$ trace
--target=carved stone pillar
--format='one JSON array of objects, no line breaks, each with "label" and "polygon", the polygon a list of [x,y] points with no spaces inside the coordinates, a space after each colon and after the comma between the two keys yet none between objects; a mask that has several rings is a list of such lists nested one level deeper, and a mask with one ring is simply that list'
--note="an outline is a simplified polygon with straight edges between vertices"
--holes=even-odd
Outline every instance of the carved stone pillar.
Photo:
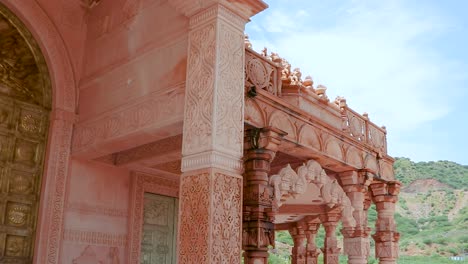
[{"label": "carved stone pillar", "polygon": [[336,229],[338,222],[341,218],[341,213],[342,208],[335,207],[331,210],[325,214],[320,216],[323,227],[324,226],[326,234],[325,233],[324,247],[322,250],[324,254],[324,264],[339,264],[339,253],[341,249],[338,247],[338,243],[336,235]]},{"label": "carved stone pillar", "polygon": [[302,226],[298,225],[298,226],[291,228],[289,231],[293,239],[294,243],[294,245],[292,249],[292,264],[306,264],[306,240],[307,238],[304,230]]},{"label": "carved stone pillar", "polygon": [[376,232],[373,236],[375,242],[376,258],[379,258],[379,264],[396,264],[396,259],[398,258],[399,250],[398,245],[399,237],[399,233],[397,232],[394,217],[395,209],[395,205],[398,199],[398,195],[401,183],[397,182],[380,182],[371,184],[372,198],[376,205],[377,213]]},{"label": "carved stone pillar", "polygon": [[348,264],[366,264],[370,253],[370,241],[369,239],[370,229],[367,224],[367,208],[365,208],[366,195],[371,179],[367,179],[366,174],[354,171],[342,173],[339,176],[344,190],[349,198],[354,209],[353,216],[356,221],[356,228],[344,227],[342,232],[344,236],[344,252],[348,257]]},{"label": "carved stone pillar", "polygon": [[244,182],[243,209],[243,235],[244,263],[249,264],[267,264],[268,260],[268,246],[274,246],[274,242],[275,238],[274,233],[273,189],[269,183],[269,178],[270,164],[274,158],[279,145],[285,133],[279,130],[271,128],[265,128],[261,129],[252,129],[246,131],[245,144],[246,149],[244,159],[245,163]]},{"label": "carved stone pillar", "polygon": [[307,228],[305,231],[306,236],[307,240],[306,249],[306,264],[318,264],[318,256],[320,255],[321,251],[321,250],[317,248],[315,240],[316,240],[316,235],[320,225],[318,221],[309,221],[311,222],[307,222]]},{"label": "carved stone pillar", "polygon": [[[180,190],[179,250],[178,263],[240,263],[241,250],[242,202],[242,183],[243,129],[244,85],[244,26],[247,19],[235,13],[236,9],[232,7],[228,8],[214,1],[171,1],[176,7],[190,12],[186,85],[182,156],[182,172]],[[188,9],[189,6],[200,9]]]}]

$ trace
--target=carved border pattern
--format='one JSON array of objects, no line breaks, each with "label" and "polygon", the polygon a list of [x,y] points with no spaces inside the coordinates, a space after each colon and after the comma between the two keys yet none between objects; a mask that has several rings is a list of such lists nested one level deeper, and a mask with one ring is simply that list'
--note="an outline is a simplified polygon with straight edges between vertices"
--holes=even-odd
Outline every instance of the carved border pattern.
[{"label": "carved border pattern", "polygon": [[232,157],[216,152],[206,152],[198,154],[189,156],[182,159],[182,164],[181,168],[182,172],[199,169],[211,167],[234,171],[240,173],[243,168],[243,163],[240,158],[236,160]]},{"label": "carved border pattern", "polygon": [[50,140],[49,155],[46,165],[47,166],[44,181],[46,185],[42,190],[42,199],[47,199],[47,208],[41,210],[42,219],[43,223],[47,225],[48,234],[47,247],[47,263],[57,263],[60,248],[59,246],[62,235],[64,207],[65,203],[66,184],[68,177],[68,172],[73,124],[72,122],[61,120],[54,120],[52,123],[51,135],[62,134],[55,142],[55,137]]},{"label": "carved border pattern", "polygon": [[141,244],[143,220],[144,198],[144,193],[147,192],[169,196],[174,197],[179,197],[179,182],[176,180],[155,176],[139,172],[135,172],[132,176],[131,189],[131,203],[129,223],[128,246],[129,244],[128,253],[128,264],[139,264],[140,262]]},{"label": "carved border pattern", "polygon": [[210,196],[211,185],[210,182],[210,173],[203,173],[195,175],[187,175],[182,176],[180,201],[180,219],[179,240],[179,264],[193,263],[206,264],[211,262],[207,258],[209,254],[209,246]]},{"label": "carved border pattern", "polygon": [[129,215],[128,214],[127,210],[112,208],[107,207],[103,206],[98,206],[86,204],[74,203],[70,203],[67,205],[67,209],[71,211],[76,211],[82,213],[93,213],[97,214],[102,215],[117,217],[126,217]]},{"label": "carved border pattern", "polygon": [[105,115],[92,120],[77,124],[73,140],[73,151],[79,151],[95,144],[101,141],[108,141],[114,138],[120,137],[129,133],[140,131],[146,127],[156,124],[162,124],[166,121],[176,119],[182,116],[183,110],[182,104],[184,96],[183,84],[179,84],[170,91],[164,94],[157,93],[144,97],[143,99]]},{"label": "carved border pattern", "polygon": [[127,244],[127,235],[123,234],[118,234],[98,232],[77,230],[65,229],[63,236],[64,241],[70,241],[75,243],[79,243],[91,245],[101,245],[119,247],[125,247]]},{"label": "carved border pattern", "polygon": [[214,177],[212,203],[213,203],[212,234],[212,254],[211,263],[236,263],[240,262],[241,248],[242,207],[242,179],[243,178],[219,173],[215,173]]}]

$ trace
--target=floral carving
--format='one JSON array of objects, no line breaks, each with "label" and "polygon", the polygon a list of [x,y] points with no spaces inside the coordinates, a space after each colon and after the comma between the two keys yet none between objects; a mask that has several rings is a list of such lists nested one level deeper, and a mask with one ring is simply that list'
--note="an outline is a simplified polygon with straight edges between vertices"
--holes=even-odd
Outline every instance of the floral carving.
[{"label": "floral carving", "polygon": [[189,33],[189,49],[187,74],[184,125],[183,152],[185,154],[199,152],[205,150],[211,146],[210,141],[212,137],[213,107],[213,93],[214,85],[216,41],[215,23],[211,23],[203,27],[192,31]]},{"label": "floral carving", "polygon": [[210,263],[210,259],[208,259],[209,241],[209,220],[210,214],[209,210],[210,206],[210,173],[202,173],[202,174],[187,176],[182,176],[180,200],[180,218],[179,243],[179,263],[183,264],[188,263]]},{"label": "floral carving", "polygon": [[239,257],[241,253],[241,248],[239,243],[240,239],[241,219],[241,206],[242,204],[241,199],[242,179],[239,177],[232,176],[219,173],[215,173],[214,177],[213,198],[212,239],[212,247],[213,253],[211,254],[212,258],[210,263],[235,263],[239,261]]},{"label": "floral carving", "polygon": [[243,33],[235,29],[226,22],[219,23],[219,49],[218,53],[220,57],[217,64],[219,73],[218,80],[216,95],[216,110],[214,111],[216,115],[216,133],[215,144],[238,156],[242,156],[243,146],[244,92],[241,88],[244,84],[244,56]]}]

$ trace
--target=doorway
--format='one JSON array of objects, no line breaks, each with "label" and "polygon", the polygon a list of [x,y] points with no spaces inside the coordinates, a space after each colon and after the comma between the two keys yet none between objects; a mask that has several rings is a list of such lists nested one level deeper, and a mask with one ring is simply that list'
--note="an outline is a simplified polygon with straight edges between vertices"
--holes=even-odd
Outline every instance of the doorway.
[{"label": "doorway", "polygon": [[144,193],[143,228],[141,246],[141,264],[176,264],[176,253],[177,225],[178,199],[171,197],[159,195],[151,193]]}]

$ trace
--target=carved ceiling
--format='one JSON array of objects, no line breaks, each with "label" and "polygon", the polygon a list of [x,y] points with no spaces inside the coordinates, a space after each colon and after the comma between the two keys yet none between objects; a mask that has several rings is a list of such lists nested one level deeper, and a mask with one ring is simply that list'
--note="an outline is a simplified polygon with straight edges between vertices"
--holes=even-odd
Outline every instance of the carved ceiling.
[{"label": "carved ceiling", "polygon": [[[24,28],[17,28],[23,25],[2,6],[0,4],[0,95],[5,95],[23,101],[50,108],[50,100],[48,91],[49,87],[47,69],[44,60],[41,55],[37,55],[33,53],[41,54],[32,37]],[[13,25],[21,25],[17,27]]]}]

